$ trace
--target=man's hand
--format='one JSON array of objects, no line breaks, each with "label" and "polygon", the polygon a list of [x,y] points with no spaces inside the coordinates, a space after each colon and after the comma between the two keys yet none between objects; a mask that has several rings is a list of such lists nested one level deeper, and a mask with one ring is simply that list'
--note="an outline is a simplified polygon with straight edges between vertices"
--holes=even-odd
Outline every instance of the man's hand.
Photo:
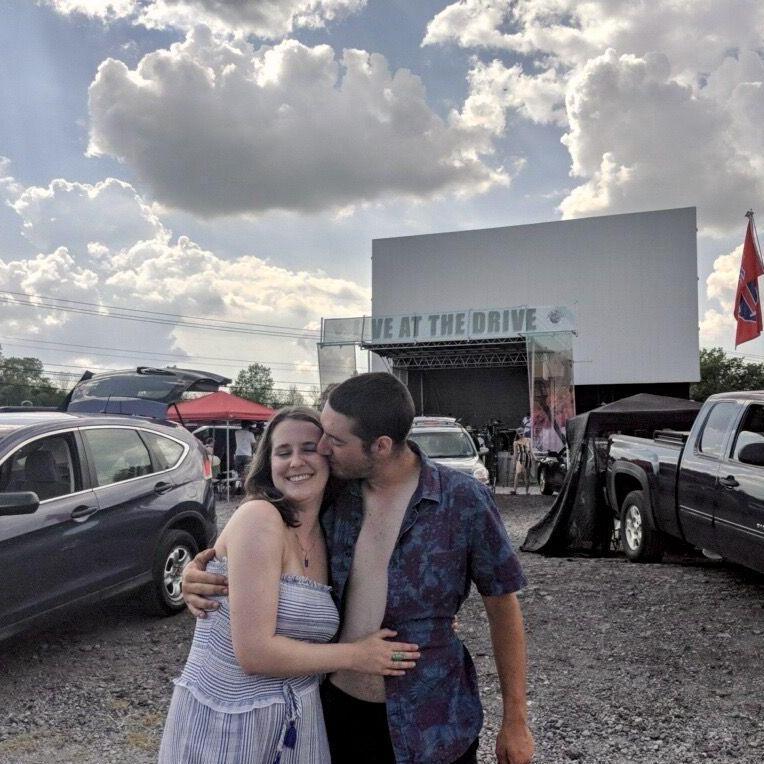
[{"label": "man's hand", "polygon": [[207,599],[211,596],[228,595],[228,582],[226,577],[206,572],[206,566],[215,556],[215,549],[205,549],[197,555],[184,569],[182,579],[182,596],[190,612],[197,618],[206,618],[206,612],[217,609],[219,605],[216,601]]},{"label": "man's hand", "polygon": [[516,593],[496,596],[484,596],[483,600],[488,618],[494,654],[502,695],[503,707],[502,724],[497,738],[496,753],[498,764],[527,764],[531,761],[534,750],[534,742],[527,723],[525,636],[522,615]]},{"label": "man's hand", "polygon": [[534,751],[534,742],[530,731],[525,721],[519,720],[515,722],[503,723],[498,735],[496,745],[496,756],[498,764],[530,764]]}]

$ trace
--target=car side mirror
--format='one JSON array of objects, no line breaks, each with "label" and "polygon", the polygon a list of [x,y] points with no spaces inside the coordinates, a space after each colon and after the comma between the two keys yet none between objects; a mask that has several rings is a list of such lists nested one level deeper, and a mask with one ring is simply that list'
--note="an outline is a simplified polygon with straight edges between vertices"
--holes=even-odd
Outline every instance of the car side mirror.
[{"label": "car side mirror", "polygon": [[0,493],[0,516],[7,516],[29,514],[33,513],[38,509],[40,502],[38,495],[34,492],[13,492],[9,493]]},{"label": "car side mirror", "polygon": [[764,466],[764,443],[752,443],[743,447],[738,454],[738,460],[743,463],[756,466]]},{"label": "car side mirror", "polygon": [[487,447],[483,446],[479,448],[479,453],[481,456],[489,453],[489,449]]}]

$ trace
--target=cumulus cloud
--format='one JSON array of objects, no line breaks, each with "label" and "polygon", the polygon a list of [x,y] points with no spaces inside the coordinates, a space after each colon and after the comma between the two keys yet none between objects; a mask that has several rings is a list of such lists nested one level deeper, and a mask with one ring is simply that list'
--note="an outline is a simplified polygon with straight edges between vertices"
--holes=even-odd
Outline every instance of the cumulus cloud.
[{"label": "cumulus cloud", "polygon": [[693,78],[700,72],[709,72],[736,50],[756,50],[761,42],[761,27],[764,11],[759,0],[655,0],[651,3],[635,3],[630,0],[457,0],[435,16],[428,25],[423,45],[453,43],[466,48],[500,49],[531,56],[544,57],[547,63],[568,67],[584,64],[608,48],[637,55],[650,51],[664,52],[674,63],[676,73]]},{"label": "cumulus cloud", "polygon": [[671,79],[669,62],[663,54],[651,54],[641,57],[609,51],[587,63],[568,92],[567,111],[570,129],[563,139],[571,154],[571,175],[586,178],[559,206],[565,218],[600,212],[618,212],[659,207],[699,205],[704,228],[722,230],[738,224],[741,212],[764,191],[764,178],[759,171],[760,157],[750,155],[734,138],[734,116],[706,97],[697,97],[690,86]]},{"label": "cumulus cloud", "polygon": [[78,14],[105,21],[128,19],[147,28],[189,30],[201,24],[220,34],[252,35],[267,39],[280,39],[298,28],[322,28],[326,23],[356,12],[366,4],[366,0],[43,0],[62,15]]},{"label": "cumulus cloud", "polygon": [[257,49],[244,40],[224,41],[197,27],[182,43],[146,55],[134,71],[112,58],[102,63],[90,88],[90,155],[111,155],[129,164],[161,203],[205,216],[262,212],[273,209],[313,212],[393,196],[427,198],[447,192],[476,193],[509,181],[509,173],[484,161],[492,149],[485,126],[468,125],[455,114],[444,121],[429,107],[421,80],[406,69],[391,72],[384,56],[346,49],[339,61],[329,46],[308,47],[293,40]]},{"label": "cumulus cloud", "polygon": [[741,245],[728,254],[717,257],[714,262],[712,271],[706,280],[706,294],[709,299],[717,300],[722,306],[725,311],[731,315],[738,283],[741,263],[743,246]]},{"label": "cumulus cloud", "polygon": [[535,123],[568,126],[563,141],[571,154],[571,175],[581,181],[559,205],[564,217],[671,206],[698,205],[703,228],[712,234],[727,231],[739,220],[739,214],[764,193],[764,62],[764,5],[756,0],[657,0],[650,4],[619,0],[457,0],[433,17],[422,44],[453,44],[470,49],[514,55],[522,62],[510,67],[498,60],[488,63],[477,59],[471,76],[468,103],[474,98],[497,125],[501,109],[512,111]]},{"label": "cumulus cloud", "polygon": [[46,187],[29,187],[21,190],[9,204],[17,213],[23,222],[23,234],[34,246],[42,250],[63,246],[79,252],[87,251],[96,256],[103,253],[106,242],[110,248],[119,249],[129,246],[137,240],[167,238],[167,233],[158,217],[129,184],[111,177],[93,185],[55,179]]},{"label": "cumulus cloud", "polygon": [[7,202],[15,198],[22,193],[23,189],[22,185],[18,183],[11,173],[11,160],[7,157],[0,155],[0,197]]},{"label": "cumulus cloud", "polygon": [[92,19],[98,19],[104,21],[109,21],[132,17],[136,12],[139,5],[138,0],[41,0],[62,15],[82,15]]},{"label": "cumulus cloud", "polygon": [[699,336],[701,346],[725,346],[730,344],[735,336],[736,324],[732,313],[724,313],[712,308],[705,311],[704,315],[699,324]]},{"label": "cumulus cloud", "polygon": [[[108,319],[114,305],[175,315],[198,316],[254,324],[314,328],[323,315],[361,315],[369,311],[370,291],[359,284],[318,271],[296,271],[279,267],[253,254],[230,259],[220,257],[184,235],[174,236],[130,184],[110,179],[91,186],[57,179],[46,188],[22,188],[8,175],[20,192],[11,202],[25,236],[44,250],[29,259],[0,258],[0,288],[4,302],[0,320],[0,335],[35,337],[51,342],[88,342],[114,348],[129,347],[148,351],[241,358],[241,367],[256,360],[271,362],[287,358],[304,365],[295,369],[292,378],[315,365],[315,343],[258,333],[226,333],[188,329],[181,322],[157,325]],[[97,310],[105,318],[51,309],[47,298],[57,298],[73,310]],[[111,216],[118,223],[111,228],[103,219],[107,204],[116,205]],[[76,216],[77,226],[61,222],[68,215]],[[83,308],[82,303],[94,304],[95,308]],[[232,371],[230,362],[223,373]],[[101,365],[115,364],[107,359]]]},{"label": "cumulus cloud", "polygon": [[272,39],[283,37],[298,28],[318,28],[335,19],[356,12],[365,5],[366,0],[259,0],[255,2],[244,0],[229,1],[221,0],[155,0],[144,7],[138,17],[139,22],[148,27],[190,30],[201,23],[216,32],[232,32]]},{"label": "cumulus cloud", "polygon": [[736,324],[733,314],[734,301],[738,283],[743,248],[742,244],[731,252],[717,257],[714,261],[712,271],[706,279],[706,296],[712,304],[705,312],[700,322],[700,340],[702,345],[728,345],[734,336]]},{"label": "cumulus cloud", "polygon": [[503,135],[507,125],[506,114],[509,109],[538,124],[566,124],[564,101],[565,87],[554,71],[550,70],[536,76],[525,75],[520,64],[508,67],[496,59],[487,64],[476,59],[468,75],[469,93],[459,116],[462,124],[468,127],[487,130],[496,136]]},{"label": "cumulus cloud", "polygon": [[[64,295],[71,300],[89,300],[92,296],[92,292],[98,281],[97,273],[79,266],[65,247],[61,247],[48,254],[39,254],[32,259],[0,261],[0,290],[37,295]],[[10,300],[10,304],[4,304],[0,326],[10,333],[21,332],[38,335],[64,325],[67,321],[66,314],[41,307],[34,309],[33,315],[20,303],[28,301],[19,295],[3,295],[4,300]]]}]

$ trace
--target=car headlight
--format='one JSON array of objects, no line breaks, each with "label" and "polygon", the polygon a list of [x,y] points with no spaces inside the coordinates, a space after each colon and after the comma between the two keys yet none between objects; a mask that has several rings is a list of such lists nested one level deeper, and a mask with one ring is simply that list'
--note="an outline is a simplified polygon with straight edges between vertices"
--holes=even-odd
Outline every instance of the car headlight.
[{"label": "car headlight", "polygon": [[484,484],[488,484],[489,480],[489,472],[486,467],[482,465],[477,465],[473,470],[473,476],[480,482]]}]

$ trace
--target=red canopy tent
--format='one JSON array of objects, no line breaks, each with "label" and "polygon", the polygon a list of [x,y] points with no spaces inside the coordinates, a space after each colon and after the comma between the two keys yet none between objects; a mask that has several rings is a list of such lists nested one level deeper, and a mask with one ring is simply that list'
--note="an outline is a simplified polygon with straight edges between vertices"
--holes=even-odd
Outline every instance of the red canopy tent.
[{"label": "red canopy tent", "polygon": [[261,404],[244,399],[223,391],[219,391],[199,398],[179,402],[176,406],[168,407],[168,418],[175,421],[203,422],[240,420],[257,421],[267,421],[273,416],[274,410]]},{"label": "red canopy tent", "polygon": [[[231,421],[268,421],[276,411],[261,404],[240,398],[224,391],[219,391],[202,397],[190,400],[182,401],[168,408],[167,417],[172,420],[186,422],[225,422],[228,426]],[[229,439],[226,435],[226,464],[230,464]],[[227,498],[230,502],[230,481],[226,479],[226,488]]]}]

